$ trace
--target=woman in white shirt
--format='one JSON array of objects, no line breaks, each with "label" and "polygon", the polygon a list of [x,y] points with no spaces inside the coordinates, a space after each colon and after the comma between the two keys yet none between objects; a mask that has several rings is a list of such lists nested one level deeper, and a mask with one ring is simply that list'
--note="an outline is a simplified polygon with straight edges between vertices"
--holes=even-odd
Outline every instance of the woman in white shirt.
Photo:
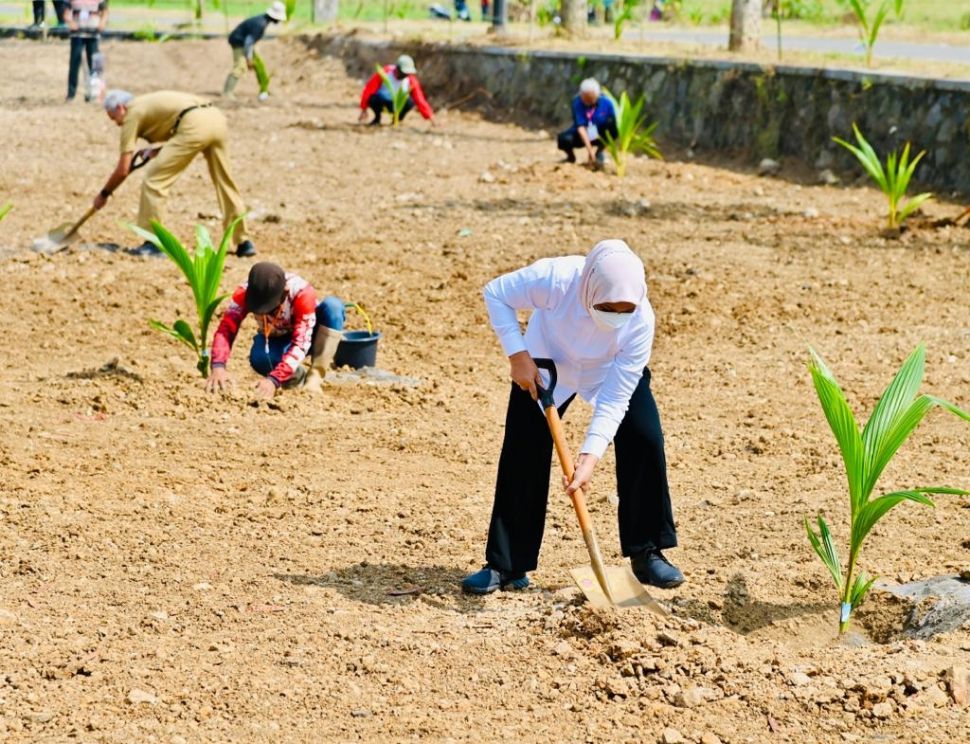
[{"label": "woman in white shirt", "polygon": [[[503,588],[522,589],[530,583],[525,573],[536,568],[544,526],[553,445],[542,410],[537,403],[536,385],[544,384],[533,358],[551,358],[559,375],[554,398],[562,416],[577,393],[593,405],[594,410],[567,494],[588,485],[595,467],[612,440],[615,445],[621,548],[641,582],[668,589],[684,582],[683,574],[664,557],[661,551],[678,544],[667,482],[663,440],[658,410],[650,389],[649,360],[656,321],[647,297],[644,265],[622,240],[607,240],[596,245],[589,255],[546,259],[492,280],[483,291],[490,320],[510,362],[512,385],[487,546],[485,567],[462,580],[463,590],[481,595]],[[516,311],[533,310],[524,338],[520,330]]]}]

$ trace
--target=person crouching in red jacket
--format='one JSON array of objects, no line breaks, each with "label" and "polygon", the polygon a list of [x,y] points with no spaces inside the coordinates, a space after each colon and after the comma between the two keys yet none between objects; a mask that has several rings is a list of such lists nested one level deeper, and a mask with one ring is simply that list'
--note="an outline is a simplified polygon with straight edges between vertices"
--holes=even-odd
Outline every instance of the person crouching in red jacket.
[{"label": "person crouching in red jacket", "polygon": [[[323,378],[332,363],[341,338],[345,317],[344,302],[331,295],[318,302],[315,290],[306,280],[268,261],[253,264],[247,281],[236,290],[214,336],[211,354],[212,370],[205,387],[211,392],[229,389],[231,382],[226,368],[233,343],[246,316],[253,313],[260,328],[253,341],[249,363],[262,378],[256,386],[256,396],[271,399],[280,387],[303,387],[316,391],[320,391]],[[302,363],[309,360],[309,371]]]},{"label": "person crouching in red jacket", "polygon": [[361,111],[359,119],[361,123],[366,121],[368,108],[373,112],[374,116],[370,123],[371,126],[380,126],[383,111],[393,112],[393,93],[402,88],[411,94],[398,118],[402,120],[415,105],[424,119],[428,120],[432,126],[436,126],[434,113],[425,96],[417,77],[417,72],[413,58],[408,55],[400,55],[394,65],[385,65],[384,70],[394,90],[390,90],[376,71],[367,82],[361,96],[360,107]]}]

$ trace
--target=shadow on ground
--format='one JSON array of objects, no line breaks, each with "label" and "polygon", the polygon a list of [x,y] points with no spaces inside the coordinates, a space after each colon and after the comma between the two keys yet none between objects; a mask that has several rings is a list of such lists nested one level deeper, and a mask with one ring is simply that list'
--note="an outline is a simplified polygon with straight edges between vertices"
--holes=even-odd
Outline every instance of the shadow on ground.
[{"label": "shadow on ground", "polygon": [[349,599],[372,605],[399,605],[419,601],[440,609],[465,613],[479,612],[483,609],[481,599],[462,593],[460,583],[466,572],[453,567],[435,566],[417,566],[360,563],[332,570],[328,573],[318,576],[303,574],[273,574],[274,578],[300,586],[316,586],[332,588]]},{"label": "shadow on ground", "polygon": [[831,609],[831,603],[804,603],[776,604],[753,599],[747,586],[746,580],[741,574],[736,574],[728,580],[720,610],[714,609],[707,603],[696,600],[678,600],[672,603],[675,612],[706,623],[722,625],[741,635],[748,635],[776,623],[794,618],[819,614]]}]

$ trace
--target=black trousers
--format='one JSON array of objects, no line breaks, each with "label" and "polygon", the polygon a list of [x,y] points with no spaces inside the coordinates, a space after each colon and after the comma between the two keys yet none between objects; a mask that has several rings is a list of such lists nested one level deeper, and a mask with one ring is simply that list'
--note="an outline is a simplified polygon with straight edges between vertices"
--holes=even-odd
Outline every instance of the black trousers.
[{"label": "black trousers", "polygon": [[[527,572],[536,568],[543,535],[550,479],[550,463],[553,445],[544,414],[528,393],[513,385],[508,408],[504,441],[499,463],[495,497],[486,550],[486,561],[492,568],[509,573]],[[650,372],[645,370],[614,440],[619,508],[619,528],[621,549],[624,556],[634,555],[644,550],[676,547],[677,539],[667,479],[663,437],[658,409],[650,388]],[[571,402],[571,397],[559,408],[562,416]]]},{"label": "black trousers", "polygon": [[[572,154],[573,149],[584,148],[585,145],[579,135],[577,126],[574,125],[559,133],[557,140],[558,149],[562,150],[568,155]],[[606,126],[601,130],[603,134],[609,134],[614,138],[618,136],[618,131],[614,120],[610,120]],[[604,139],[598,138],[591,141],[597,152],[602,151],[605,147]]]},{"label": "black trousers", "polygon": [[68,0],[52,0],[58,25],[64,25],[66,21],[65,20],[67,9],[69,5]]},{"label": "black trousers", "polygon": [[99,40],[96,36],[92,37],[83,37],[71,36],[70,41],[70,54],[67,99],[75,98],[83,52],[85,53],[89,72],[92,68],[92,58],[99,50]]},{"label": "black trousers", "polygon": [[[393,115],[393,102],[388,95],[380,91],[380,92],[372,94],[368,100],[368,105],[374,114],[374,121],[380,122],[382,112],[387,111]],[[407,114],[414,106],[413,100],[409,98],[405,103],[399,116],[399,121],[403,121]]]},{"label": "black trousers", "polygon": [[45,0],[33,0],[32,6],[33,8],[33,21],[34,25],[39,25],[45,21]]}]

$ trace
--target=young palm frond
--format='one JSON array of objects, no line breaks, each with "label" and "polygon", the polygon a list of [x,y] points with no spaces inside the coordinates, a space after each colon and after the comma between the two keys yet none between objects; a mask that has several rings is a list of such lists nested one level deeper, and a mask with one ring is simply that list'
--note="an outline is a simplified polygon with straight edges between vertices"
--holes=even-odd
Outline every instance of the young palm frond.
[{"label": "young palm frond", "polygon": [[253,69],[256,75],[259,87],[260,94],[269,94],[269,87],[272,75],[268,70],[263,59],[259,54],[254,52],[253,57]]},{"label": "young palm frond", "polygon": [[404,80],[396,89],[390,78],[384,69],[378,64],[376,67],[377,74],[380,76],[392,99],[392,125],[396,127],[400,120],[401,114],[410,97],[410,91],[405,89]]},{"label": "young palm frond", "polygon": [[656,159],[664,159],[653,136],[657,126],[657,122],[646,125],[647,117],[644,110],[646,104],[645,97],[641,95],[636,102],[631,101],[626,92],[621,93],[620,99],[616,99],[607,89],[604,93],[613,105],[617,130],[615,137],[608,133],[601,134],[616,166],[618,177],[624,176],[626,171],[627,155],[635,155],[641,153]]},{"label": "young palm frond", "polygon": [[912,177],[926,151],[922,151],[913,158],[910,157],[910,144],[906,143],[901,153],[894,150],[887,156],[885,168],[874,149],[864,137],[856,124],[852,124],[858,147],[835,136],[833,140],[850,151],[857,159],[886,196],[888,203],[887,221],[890,229],[898,228],[913,212],[932,197],[932,193],[927,192],[916,195],[901,205]]},{"label": "young palm frond", "polygon": [[614,20],[614,40],[620,40],[626,23],[633,19],[637,8],[642,4],[642,0],[623,0],[622,4],[622,8]]},{"label": "young palm frond", "polygon": [[9,202],[0,207],[0,223],[6,217],[13,208],[13,204]]},{"label": "young palm frond", "polygon": [[[870,19],[868,15],[869,0],[848,0],[851,9],[856,18],[859,29],[860,37],[866,51],[866,63],[867,67],[872,67],[872,55],[874,46],[878,38],[879,32],[890,10],[891,4],[890,0],[883,0],[875,12],[874,16]],[[897,18],[901,17],[904,9],[904,0],[891,0]]]},{"label": "young palm frond", "polygon": [[152,232],[132,226],[133,230],[145,239],[153,243],[179,267],[191,287],[197,311],[198,336],[187,321],[180,318],[170,326],[155,319],[148,321],[151,327],[169,335],[191,348],[197,356],[197,368],[204,378],[209,377],[210,355],[207,341],[209,326],[218,307],[227,296],[218,294],[227,252],[240,217],[231,224],[223,235],[218,250],[214,247],[209,233],[204,226],[198,225],[196,229],[196,246],[193,255],[189,253],[176,237],[155,220],[152,224]]},{"label": "young palm frond", "polygon": [[947,487],[917,487],[871,497],[880,476],[893,457],[931,408],[938,406],[970,422],[970,414],[951,403],[930,395],[916,395],[923,378],[925,359],[925,349],[921,344],[904,363],[880,399],[861,433],[843,392],[820,356],[811,348],[810,373],[824,413],[840,449],[848,482],[850,502],[850,536],[848,564],[845,574],[826,522],[821,516],[817,517],[819,532],[815,532],[807,518],[804,523],[811,545],[831,575],[840,597],[839,634],[846,632],[851,614],[862,602],[875,580],[860,572],[856,573],[862,545],[874,526],[894,507],[905,501],[934,506],[928,494],[967,495],[965,490]]}]

